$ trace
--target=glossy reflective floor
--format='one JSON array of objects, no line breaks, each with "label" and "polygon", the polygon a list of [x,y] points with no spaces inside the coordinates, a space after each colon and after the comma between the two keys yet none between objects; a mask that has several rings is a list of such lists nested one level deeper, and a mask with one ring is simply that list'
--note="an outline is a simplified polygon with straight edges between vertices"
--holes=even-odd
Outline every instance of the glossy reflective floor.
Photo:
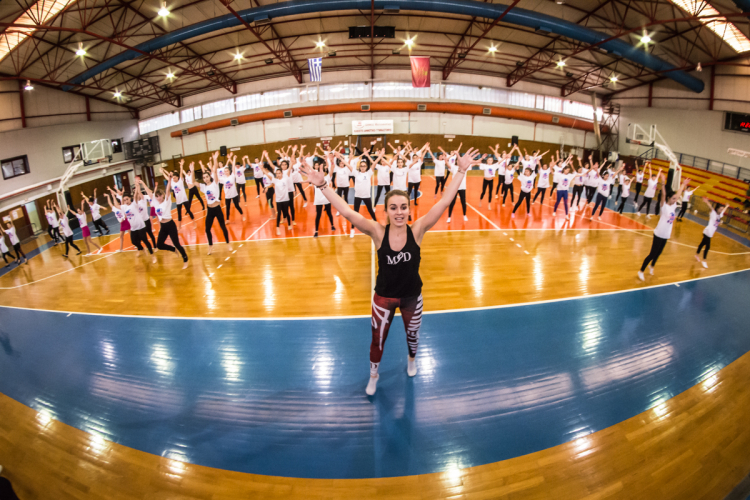
[{"label": "glossy reflective floor", "polygon": [[[706,270],[691,257],[703,227],[690,221],[679,224],[652,277],[642,284],[634,274],[650,246],[652,221],[606,212],[603,221],[551,219],[551,207],[534,207],[530,218],[509,219],[510,206],[478,207],[479,179],[469,178],[469,221],[462,222],[458,203],[450,226],[445,219],[423,241],[425,311],[416,379],[405,377],[405,340],[397,318],[386,348],[377,395],[365,398],[373,249],[364,235],[309,238],[315,212],[299,204],[294,238],[277,238],[250,198],[247,222],[233,221],[235,244],[215,246],[214,256],[206,256],[200,229],[184,229],[192,266],[183,273],[179,259],[160,251],[156,266],[130,252],[64,260],[54,248],[0,279],[0,316],[0,393],[0,458],[24,498],[107,498],[147,498],[180,495],[189,498],[284,497],[311,498],[417,497],[421,498],[721,498],[750,471],[750,436],[742,424],[750,415],[745,381],[750,373],[747,298],[750,294],[750,249],[717,234]],[[425,178],[419,211],[432,205],[430,178]]]}]

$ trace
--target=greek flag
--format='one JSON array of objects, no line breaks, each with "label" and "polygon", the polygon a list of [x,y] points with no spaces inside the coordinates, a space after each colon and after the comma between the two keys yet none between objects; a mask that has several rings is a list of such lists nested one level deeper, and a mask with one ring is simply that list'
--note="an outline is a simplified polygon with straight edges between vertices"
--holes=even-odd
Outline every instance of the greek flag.
[{"label": "greek flag", "polygon": [[322,58],[312,58],[308,60],[308,64],[310,76],[310,82],[317,82],[321,81],[322,73]]}]

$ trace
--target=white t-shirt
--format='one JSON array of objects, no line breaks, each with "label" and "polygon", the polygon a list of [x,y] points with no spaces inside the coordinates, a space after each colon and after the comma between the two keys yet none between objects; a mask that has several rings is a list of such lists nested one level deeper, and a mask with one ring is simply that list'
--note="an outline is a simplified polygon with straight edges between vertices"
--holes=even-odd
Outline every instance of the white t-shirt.
[{"label": "white t-shirt", "polygon": [[533,158],[529,160],[523,159],[520,160],[522,165],[524,169],[525,169],[530,167],[533,171],[535,166],[535,161]]},{"label": "white t-shirt", "polygon": [[149,211],[148,206],[149,198],[144,196],[137,202],[137,206],[140,216],[144,223],[149,220]]},{"label": "white t-shirt", "polygon": [[[63,215],[59,220],[60,227],[62,228],[62,232],[65,237],[73,236],[73,231],[70,229],[69,222],[66,215]],[[15,234],[10,232],[9,230],[5,230],[9,233],[10,240],[12,245],[14,245]]]},{"label": "white t-shirt", "polygon": [[537,188],[550,188],[550,168],[545,169],[541,167],[538,174],[538,179]]},{"label": "white t-shirt", "polygon": [[[314,186],[314,205],[326,205],[331,203],[324,195],[321,190]],[[324,177],[327,183],[330,185],[331,179],[329,175],[325,175]]]},{"label": "white t-shirt", "polygon": [[512,184],[514,177],[515,173],[515,169],[507,169],[504,175],[504,183],[507,184]]},{"label": "white t-shirt", "polygon": [[497,169],[497,164],[490,164],[492,165],[485,164],[481,164],[479,165],[480,169],[484,171],[484,178],[487,179],[494,179]]},{"label": "white t-shirt", "polygon": [[51,227],[56,228],[60,225],[59,224],[56,217],[54,212],[47,212],[46,211],[45,216],[48,222]]},{"label": "white t-shirt", "polygon": [[393,189],[406,191],[408,187],[407,179],[409,170],[405,167],[403,168],[399,168],[395,165],[392,169],[394,175],[393,180]]},{"label": "white t-shirt", "polygon": [[160,221],[165,222],[172,220],[172,205],[171,198],[165,195],[163,202],[159,204],[155,199],[152,204],[157,216]]},{"label": "white t-shirt", "polygon": [[636,182],[638,183],[642,183],[644,178],[644,172],[642,171],[636,173]]},{"label": "white t-shirt", "polygon": [[622,178],[620,183],[622,187],[622,193],[621,195],[623,199],[627,199],[629,197],[630,193],[630,187],[632,182],[632,178],[627,177],[623,179]]},{"label": "white t-shirt", "polygon": [[389,165],[378,164],[374,167],[377,171],[377,182],[378,186],[387,186],[391,183],[390,179],[390,175],[391,169]]},{"label": "white t-shirt", "polygon": [[224,193],[225,199],[231,199],[237,197],[238,193],[236,176],[233,172],[232,174],[223,177],[221,181],[224,187]]},{"label": "white t-shirt", "polygon": [[243,164],[239,166],[235,166],[234,171],[235,180],[237,184],[245,184],[246,180],[244,172],[245,172],[246,168]]},{"label": "white t-shirt", "polygon": [[587,170],[583,169],[579,172],[579,177],[577,177],[574,181],[574,185],[576,186],[580,186],[584,184],[584,179],[587,173]]},{"label": "white t-shirt", "polygon": [[121,223],[125,220],[125,216],[122,210],[121,210],[117,208],[113,208],[113,212],[115,215],[117,220]]},{"label": "white t-shirt", "polygon": [[0,253],[7,253],[10,251],[9,250],[5,242],[4,235],[2,234],[0,234]]},{"label": "white t-shirt", "polygon": [[666,204],[662,204],[660,218],[656,228],[654,231],[654,235],[661,238],[668,239],[670,238],[674,221],[676,217],[675,214],[677,206],[676,203],[670,205]]},{"label": "white t-shirt", "polygon": [[[13,227],[9,229],[6,228],[5,231],[7,234],[9,238],[10,242],[12,246],[20,243],[20,242],[17,236],[16,229],[17,228]],[[67,222],[67,217],[63,216],[66,220]]]},{"label": "white t-shirt", "polygon": [[84,214],[80,214],[76,213],[76,219],[77,217],[79,223],[79,227],[82,229],[88,225],[86,215]]},{"label": "white t-shirt", "polygon": [[416,161],[411,164],[407,165],[408,170],[409,168],[408,177],[408,182],[417,183],[421,182],[421,167],[424,162]]},{"label": "white t-shirt", "polygon": [[335,181],[336,187],[350,187],[349,177],[351,173],[350,169],[346,167],[336,166],[333,170]]},{"label": "white t-shirt", "polygon": [[506,170],[508,162],[508,160],[506,159],[502,159],[498,162],[497,166],[497,170],[499,178],[500,177],[504,177]]},{"label": "white t-shirt", "polygon": [[286,202],[290,200],[289,192],[287,188],[288,184],[286,178],[279,179],[274,177],[272,180],[275,190],[275,202]]},{"label": "white t-shirt", "polygon": [[134,231],[145,228],[144,221],[140,214],[138,206],[136,203],[132,203],[129,205],[121,205],[121,208],[130,225],[132,231]]},{"label": "white t-shirt", "polygon": [[255,179],[262,178],[264,174],[263,169],[261,163],[251,163],[251,167],[253,171],[253,174]]},{"label": "white t-shirt", "polygon": [[721,218],[718,212],[712,210],[710,215],[708,224],[702,233],[707,237],[712,238],[721,223]]},{"label": "white t-shirt", "polygon": [[446,166],[446,161],[444,160],[440,160],[434,159],[433,161],[435,165],[434,172],[435,177],[443,177],[445,176]]},{"label": "white t-shirt", "polygon": [[532,172],[530,175],[520,174],[518,178],[521,184],[521,191],[528,193],[532,191],[536,174]]},{"label": "white t-shirt", "polygon": [[647,198],[653,198],[656,192],[658,181],[657,179],[650,179],[646,182],[648,182],[647,189],[644,195]]},{"label": "white t-shirt", "polygon": [[294,183],[292,179],[292,173],[291,166],[290,168],[284,171],[283,172],[284,179],[286,180],[287,190],[289,194],[290,192],[290,198],[294,197],[293,192],[294,194],[295,188]]},{"label": "white t-shirt", "polygon": [[560,173],[559,176],[558,186],[557,187],[558,191],[568,191],[570,185],[572,180],[576,174],[564,174]]},{"label": "white t-shirt", "polygon": [[613,179],[608,177],[608,179],[606,180],[602,178],[599,181],[597,188],[597,193],[605,197],[609,196],[611,192],[611,187],[614,182]]},{"label": "white t-shirt", "polygon": [[291,168],[292,168],[292,174],[291,178],[293,183],[302,183],[303,179],[300,170],[301,164],[298,160],[298,162],[294,164]]},{"label": "white t-shirt", "polygon": [[598,185],[599,175],[596,169],[593,168],[588,171],[584,180],[584,185],[590,187],[597,187]]},{"label": "white t-shirt", "polygon": [[206,196],[207,201],[209,205],[220,202],[220,195],[219,188],[215,180],[210,184],[200,184],[200,189]]},{"label": "white t-shirt", "polygon": [[188,201],[187,195],[186,195],[184,186],[182,178],[176,181],[173,181],[172,185],[172,189],[175,197],[176,203],[179,205]]},{"label": "white t-shirt", "polygon": [[95,221],[100,219],[101,217],[100,212],[101,208],[100,204],[99,206],[96,202],[93,204],[89,205],[90,210],[92,215],[92,219]]},{"label": "white t-shirt", "polygon": [[372,169],[365,172],[358,171],[353,174],[355,178],[355,197],[360,198],[371,198],[371,179],[373,175]]},{"label": "white t-shirt", "polygon": [[[465,190],[466,188],[466,175],[464,174],[463,178],[459,187],[459,190]],[[458,166],[456,165],[452,165],[450,170],[452,175],[456,175],[459,171]]]},{"label": "white t-shirt", "polygon": [[692,195],[695,190],[688,190],[686,189],[683,193],[682,202],[685,203],[689,202]]},{"label": "white t-shirt", "polygon": [[554,173],[553,176],[553,183],[559,183],[560,181],[560,176],[563,169],[559,166],[555,165],[551,167]]}]

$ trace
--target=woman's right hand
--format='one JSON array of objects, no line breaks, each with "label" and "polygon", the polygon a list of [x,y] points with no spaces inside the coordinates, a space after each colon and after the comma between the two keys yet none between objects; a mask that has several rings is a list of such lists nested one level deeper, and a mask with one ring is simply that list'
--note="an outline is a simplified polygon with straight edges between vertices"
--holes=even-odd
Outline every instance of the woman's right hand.
[{"label": "woman's right hand", "polygon": [[325,183],[325,176],[321,171],[313,169],[306,164],[303,163],[300,168],[301,172],[307,176],[308,181],[317,187]]}]

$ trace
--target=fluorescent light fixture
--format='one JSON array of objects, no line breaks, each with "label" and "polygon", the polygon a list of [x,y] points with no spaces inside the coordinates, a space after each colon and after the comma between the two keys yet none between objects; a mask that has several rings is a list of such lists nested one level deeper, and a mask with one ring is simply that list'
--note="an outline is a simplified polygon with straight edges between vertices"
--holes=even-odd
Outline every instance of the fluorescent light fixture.
[{"label": "fluorescent light fixture", "polygon": [[26,90],[33,90],[34,88],[31,83],[30,80],[27,80],[27,82],[24,88]]},{"label": "fluorescent light fixture", "polygon": [[[670,0],[676,5],[689,14],[699,17],[700,22],[712,31],[738,53],[742,53],[750,50],[750,40],[737,26],[730,22],[717,10],[708,3],[691,0]],[[701,20],[700,17],[709,17],[712,19]]]},{"label": "fluorescent light fixture", "polygon": [[[36,4],[32,4],[21,16],[11,22],[15,24],[23,24],[30,25],[45,24],[70,4],[77,0],[39,0]],[[0,61],[4,59],[12,51],[26,39],[38,30],[30,26],[29,28],[13,28],[14,33],[0,33]]]},{"label": "fluorescent light fixture", "polygon": [[166,2],[163,2],[162,7],[158,12],[158,14],[159,16],[164,17],[168,16],[170,12],[167,8]]},{"label": "fluorescent light fixture", "polygon": [[565,65],[566,64],[564,60],[560,60],[557,62],[557,66],[560,67],[564,67]]}]

